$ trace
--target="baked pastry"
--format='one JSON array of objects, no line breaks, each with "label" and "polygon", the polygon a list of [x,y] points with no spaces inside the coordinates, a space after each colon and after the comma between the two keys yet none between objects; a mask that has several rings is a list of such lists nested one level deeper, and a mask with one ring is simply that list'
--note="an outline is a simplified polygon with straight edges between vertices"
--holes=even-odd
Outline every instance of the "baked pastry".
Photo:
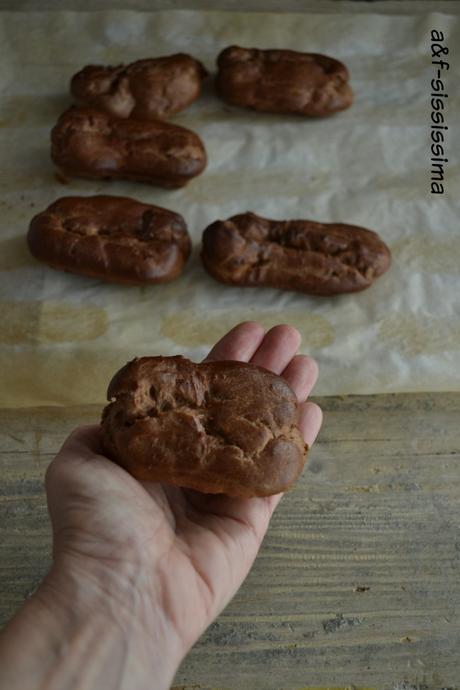
[{"label": "baked pastry", "polygon": [[102,414],[102,438],[107,454],[136,478],[191,488],[206,493],[223,493],[237,497],[267,496],[286,490],[299,476],[304,465],[307,448],[297,426],[299,409],[295,394],[284,379],[264,369],[249,364],[231,361],[194,363],[180,356],[170,357],[145,357],[131,361],[116,374],[109,385],[107,396],[111,401]]},{"label": "baked pastry", "polygon": [[222,51],[217,58],[218,72],[216,83],[217,93],[222,99],[231,104],[264,112],[279,113],[292,113],[312,117],[322,117],[347,108],[351,105],[353,99],[348,70],[342,62],[321,54],[296,52],[292,50],[271,50],[249,49],[231,46]]},{"label": "baked pastry", "polygon": [[52,159],[64,175],[110,180],[115,179],[135,180],[165,187],[180,187],[185,185],[189,180],[203,171],[206,165],[206,151],[200,138],[192,131],[160,120],[150,121],[116,118],[96,109],[72,107],[62,114],[51,133]]},{"label": "baked pastry", "polygon": [[127,65],[110,66],[88,65],[74,75],[71,81],[71,92],[79,105],[98,108],[114,116],[123,118],[130,117],[145,120],[168,117],[182,110],[198,98],[201,88],[201,82],[208,73],[201,63],[189,55],[180,53],[169,56],[150,59],[142,59]]},{"label": "baked pastry", "polygon": [[225,221],[216,221],[204,230],[201,258],[205,268],[215,279],[228,284],[242,286],[267,286],[319,295],[331,295],[359,291],[369,287],[375,279],[387,270],[390,264],[390,252],[388,248],[375,232],[360,227],[336,223],[327,224],[306,220],[269,220],[250,212],[234,216]]},{"label": "baked pastry", "polygon": [[32,219],[27,238],[29,249],[34,256],[54,268],[118,283],[133,284],[159,283],[172,280],[180,274],[191,251],[191,244],[184,219],[178,214],[163,208],[124,197],[106,196],[87,197],[62,197]]}]

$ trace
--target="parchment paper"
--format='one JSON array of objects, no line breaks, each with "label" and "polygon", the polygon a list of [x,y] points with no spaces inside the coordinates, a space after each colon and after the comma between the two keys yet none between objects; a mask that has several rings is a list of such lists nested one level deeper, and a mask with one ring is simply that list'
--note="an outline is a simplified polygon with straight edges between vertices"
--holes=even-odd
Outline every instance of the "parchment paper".
[{"label": "parchment paper", "polygon": [[[458,130],[460,104],[455,76],[459,68],[460,19],[444,15],[388,16],[367,14],[325,15],[181,11],[145,12],[116,11],[110,12],[1,13],[0,19],[1,88],[0,111],[0,313],[0,406],[17,406],[103,402],[108,380],[117,368],[135,355],[183,353],[196,360],[204,356],[213,342],[240,320],[257,319],[267,326],[280,322],[296,325],[303,335],[302,352],[313,354],[321,366],[317,394],[376,393],[389,391],[458,390],[460,386],[460,260]],[[226,106],[213,95],[211,80],[202,98],[173,121],[196,130],[205,142],[210,162],[204,174],[179,191],[167,191],[141,184],[72,180],[65,186],[58,182],[49,155],[49,132],[61,111],[71,103],[67,88],[71,75],[87,63],[112,64],[181,51],[190,52],[213,71],[217,52],[230,43],[267,48],[288,48],[329,54],[347,62],[356,98],[352,108],[329,119],[314,120],[258,114]],[[212,221],[249,210],[271,218],[308,218],[325,222],[346,221],[376,230],[393,250],[393,268],[366,292],[335,298],[320,298],[263,288],[231,288],[215,282],[202,270],[198,256],[201,231]],[[61,195],[120,194],[168,207],[184,215],[196,248],[182,278],[159,287],[126,288],[54,271],[30,258],[24,240],[30,218]],[[446,194],[434,198],[429,192],[429,99],[432,71],[429,36],[431,28],[444,32],[451,68],[444,76],[449,95]]]}]

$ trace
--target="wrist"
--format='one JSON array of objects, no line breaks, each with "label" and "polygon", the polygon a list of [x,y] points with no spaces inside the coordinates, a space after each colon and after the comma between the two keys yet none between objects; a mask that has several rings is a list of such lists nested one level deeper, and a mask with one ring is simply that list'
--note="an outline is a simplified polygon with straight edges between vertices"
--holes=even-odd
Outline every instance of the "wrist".
[{"label": "wrist", "polygon": [[[81,562],[79,558],[67,556],[56,559],[50,571],[38,589],[5,630],[3,646],[0,640],[0,667],[4,664],[4,677],[0,674],[0,680],[9,681],[8,687],[24,689],[42,687],[52,690],[78,690],[82,688],[118,687],[139,690],[165,690],[170,687],[175,673],[184,655],[183,644],[157,603],[141,587],[119,577],[111,577],[96,564]],[[23,656],[14,658],[25,645],[28,649],[28,663],[25,675]]]},{"label": "wrist", "polygon": [[[145,687],[152,688],[152,677],[158,681],[154,688],[169,688],[176,670],[186,653],[179,636],[163,610],[160,599],[156,594],[155,573],[147,572],[143,566],[133,564],[128,568],[102,567],[100,563],[75,556],[66,555],[56,558],[49,573],[41,585],[39,594],[45,603],[51,604],[66,625],[71,627],[80,626],[85,620],[89,623],[94,620],[105,635],[119,638],[127,667],[136,666],[130,671],[140,678],[142,674],[148,679]],[[129,688],[138,686],[129,684]]]}]

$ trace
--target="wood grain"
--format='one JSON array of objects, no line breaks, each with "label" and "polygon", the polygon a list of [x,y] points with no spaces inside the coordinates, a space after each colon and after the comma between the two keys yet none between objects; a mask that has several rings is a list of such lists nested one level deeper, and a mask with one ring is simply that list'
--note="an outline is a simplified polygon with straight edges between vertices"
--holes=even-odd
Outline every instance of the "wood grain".
[{"label": "wood grain", "polygon": [[[188,656],[176,676],[175,687],[182,690],[298,690],[354,687],[388,690],[433,690],[460,688],[460,627],[458,617],[460,592],[460,394],[419,394],[319,399],[325,413],[324,427],[301,482],[282,500],[253,569],[239,593]],[[0,622],[7,619],[35,587],[50,563],[50,532],[42,481],[46,467],[69,430],[78,424],[94,422],[100,413],[97,406],[0,411]]]},{"label": "wood grain", "polygon": [[266,0],[262,3],[258,0],[217,0],[182,0],[113,0],[40,0],[39,7],[36,0],[1,0],[0,10],[27,11],[61,11],[70,10],[75,11],[114,10],[118,9],[135,11],[182,10],[213,10],[279,12],[292,12],[325,13],[350,12],[362,13],[377,12],[383,14],[402,14],[425,13],[433,11],[454,14],[458,14],[460,10],[458,0],[282,0]]}]

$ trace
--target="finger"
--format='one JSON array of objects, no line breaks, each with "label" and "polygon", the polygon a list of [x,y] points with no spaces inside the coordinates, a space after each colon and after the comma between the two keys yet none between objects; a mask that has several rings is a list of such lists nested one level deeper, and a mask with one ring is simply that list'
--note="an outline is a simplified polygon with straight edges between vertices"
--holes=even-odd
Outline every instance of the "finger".
[{"label": "finger", "polygon": [[269,496],[264,498],[264,499],[267,505],[268,512],[270,517],[270,519],[279,503],[284,495],[284,492]]},{"label": "finger", "polygon": [[99,425],[87,425],[78,427],[72,431],[72,432],[64,442],[58,454],[67,453],[80,454],[83,458],[95,454],[103,453],[101,438],[101,430]]},{"label": "finger", "polygon": [[299,401],[301,402],[305,401],[316,383],[318,376],[318,365],[312,358],[306,355],[295,355],[291,360],[283,371],[282,375],[296,394]]},{"label": "finger", "polygon": [[[137,480],[130,475],[127,471],[108,457],[105,453],[102,442],[100,425],[95,425],[77,427],[65,441],[54,459],[48,466],[46,476],[47,490],[58,490],[63,483],[71,482],[74,488],[78,486],[82,491],[86,491],[89,485],[97,485],[104,486],[110,475],[126,483],[137,484]],[[91,469],[89,473],[87,464],[91,462]]]},{"label": "finger", "polygon": [[303,437],[308,446],[311,447],[315,440],[321,427],[323,415],[320,407],[314,403],[310,402],[307,402],[300,405],[299,427]]},{"label": "finger", "polygon": [[233,534],[252,534],[260,544],[267,529],[272,514],[282,495],[264,497],[242,498],[231,497],[224,494],[209,495],[186,489],[185,493],[189,503],[196,511],[207,519],[212,518],[226,518]]},{"label": "finger", "polygon": [[[303,403],[300,407],[300,414],[299,427],[304,438],[309,447],[312,446],[319,432],[322,422],[323,415],[320,407],[314,403]],[[284,495],[284,493],[279,493],[262,499],[266,502],[270,518]]]},{"label": "finger", "polygon": [[251,360],[251,363],[265,368],[279,375],[286,367],[298,350],[301,340],[300,334],[294,327],[287,325],[277,325],[268,331]]},{"label": "finger", "polygon": [[256,351],[263,339],[265,331],[261,325],[254,322],[244,322],[236,326],[227,333],[212,349],[204,361],[211,361],[232,360],[248,362]]},{"label": "finger", "polygon": [[46,474],[46,480],[47,492],[53,486],[57,486],[62,483],[63,476],[61,472],[65,471],[66,476],[68,471],[72,472],[72,468],[82,465],[88,462],[94,463],[96,459],[99,462],[114,464],[101,455],[103,452],[99,425],[87,426],[81,426],[74,429],[64,442],[54,459],[48,466]]}]

